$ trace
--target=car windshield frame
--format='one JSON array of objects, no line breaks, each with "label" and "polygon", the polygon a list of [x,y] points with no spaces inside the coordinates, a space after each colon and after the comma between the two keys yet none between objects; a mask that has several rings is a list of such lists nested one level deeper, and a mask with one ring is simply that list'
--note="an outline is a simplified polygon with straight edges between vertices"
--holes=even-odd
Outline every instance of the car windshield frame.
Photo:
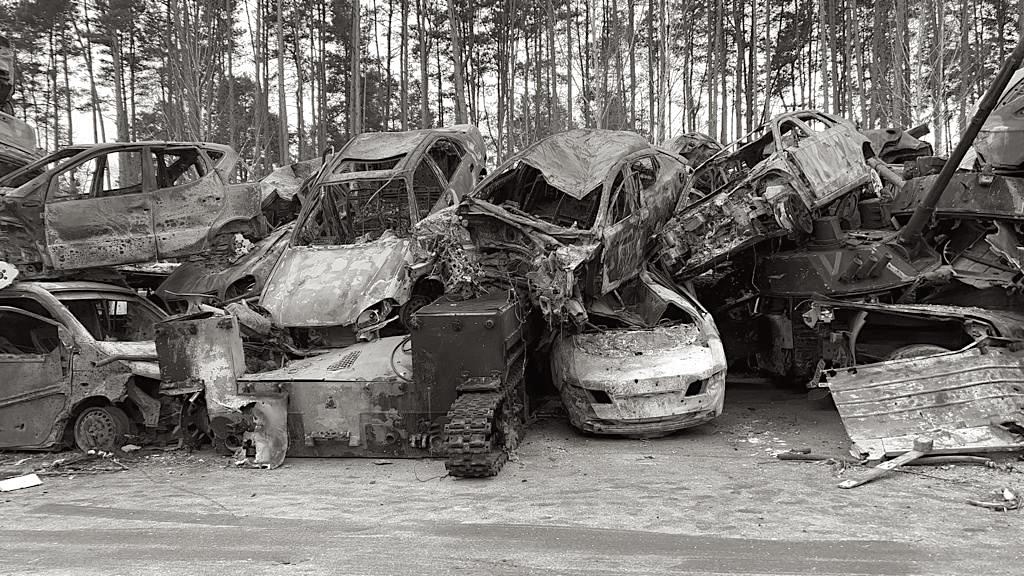
[{"label": "car windshield frame", "polygon": [[[118,342],[141,342],[150,341],[155,338],[155,325],[166,319],[167,315],[154,304],[138,295],[129,293],[90,291],[75,291],[59,292],[52,294],[67,311],[95,341]],[[154,334],[154,338],[144,339],[126,339],[110,338],[104,327],[101,332],[97,332],[94,326],[76,312],[75,307],[72,303],[85,301],[94,302],[127,302],[137,305],[139,311],[144,310],[144,314],[151,317],[146,319],[149,326],[148,331]],[[126,307],[125,316],[129,315]]]}]

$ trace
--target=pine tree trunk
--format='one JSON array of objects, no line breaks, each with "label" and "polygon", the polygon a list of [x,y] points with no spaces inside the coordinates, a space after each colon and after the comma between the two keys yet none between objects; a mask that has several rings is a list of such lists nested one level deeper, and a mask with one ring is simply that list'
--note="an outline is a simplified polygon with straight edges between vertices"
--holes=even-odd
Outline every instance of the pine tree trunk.
[{"label": "pine tree trunk", "polygon": [[432,124],[429,107],[429,101],[430,97],[429,88],[429,62],[428,58],[429,40],[426,27],[428,18],[425,13],[427,3],[426,0],[417,0],[417,13],[420,41],[419,49],[420,55],[421,91],[421,112],[420,127],[423,129],[429,128]]},{"label": "pine tree trunk", "polygon": [[279,159],[281,166],[289,164],[289,149],[288,126],[286,94],[284,85],[285,81],[283,19],[283,0],[277,0],[276,29],[277,38],[278,96],[278,116],[279,130],[278,137]]},{"label": "pine tree trunk", "polygon": [[409,129],[409,104],[408,100],[409,80],[409,30],[408,26],[409,14],[409,0],[401,0],[401,26],[400,49],[400,120],[401,131],[405,131]]},{"label": "pine tree trunk", "polygon": [[467,123],[464,60],[462,49],[462,42],[460,36],[460,20],[455,4],[456,0],[447,0],[448,6],[449,23],[452,58],[454,65],[455,105],[455,123],[462,124]]}]

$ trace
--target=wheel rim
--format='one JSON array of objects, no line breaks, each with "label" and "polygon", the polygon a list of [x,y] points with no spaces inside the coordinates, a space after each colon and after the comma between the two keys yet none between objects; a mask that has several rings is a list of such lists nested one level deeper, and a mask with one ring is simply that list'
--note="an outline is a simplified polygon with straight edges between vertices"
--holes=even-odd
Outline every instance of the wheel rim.
[{"label": "wheel rim", "polygon": [[82,449],[98,449],[109,450],[113,448],[120,433],[120,425],[115,415],[102,408],[90,408],[79,417],[76,423],[75,432],[76,441]]}]

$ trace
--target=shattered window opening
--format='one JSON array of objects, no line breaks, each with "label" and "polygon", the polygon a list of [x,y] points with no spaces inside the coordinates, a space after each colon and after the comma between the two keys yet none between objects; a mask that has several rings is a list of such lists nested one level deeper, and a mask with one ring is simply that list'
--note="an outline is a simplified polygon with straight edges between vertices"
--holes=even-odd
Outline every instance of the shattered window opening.
[{"label": "shattered window opening", "polygon": [[455,173],[465,155],[465,150],[455,142],[447,140],[439,140],[429,149],[428,154],[434,161],[440,169],[445,178],[450,180]]},{"label": "shattered window opening", "polygon": [[61,296],[61,301],[95,339],[100,341],[133,342],[153,340],[155,336],[154,324],[162,319],[141,302],[120,297],[97,297],[93,295],[83,297],[69,296]]},{"label": "shattered window opening", "polygon": [[402,178],[392,178],[387,180],[360,180],[324,185],[321,190],[320,201],[315,203],[300,228],[299,241],[300,245],[315,246],[339,245],[372,241],[381,237],[388,230],[399,236],[406,236],[411,229],[411,222],[406,181]]},{"label": "shattered window opening", "polygon": [[143,189],[143,152],[137,149],[115,151],[92,158],[58,174],[56,191],[53,200],[67,200],[110,197],[141,193]]},{"label": "shattered window opening", "polygon": [[[0,354],[9,355],[30,355],[47,354],[53,351],[60,343],[57,328],[53,325],[27,315],[5,310],[0,310]],[[20,309],[45,318],[52,319],[48,311],[37,302],[23,298],[14,299],[0,299],[0,306],[7,306]]]},{"label": "shattered window opening", "polygon": [[384,170],[393,170],[405,157],[404,155],[375,161],[369,160],[347,159],[343,161],[336,172],[338,174],[342,174],[352,172],[377,171]]},{"label": "shattered window opening", "polygon": [[526,164],[521,164],[509,170],[506,176],[502,176],[493,181],[489,187],[481,192],[480,198],[497,205],[511,204],[518,209],[546,222],[567,228],[592,229],[596,221],[601,195],[601,187],[597,187],[579,200],[548,184],[540,171]]},{"label": "shattered window opening", "polygon": [[171,150],[154,150],[157,160],[157,188],[169,188],[186,184],[197,181],[207,173],[198,149],[173,149]]},{"label": "shattered window opening", "polygon": [[413,175],[413,189],[416,200],[419,220],[426,217],[441,199],[445,189],[434,170],[431,167],[428,162],[423,161],[416,169]]},{"label": "shattered window opening", "polygon": [[613,190],[612,213],[610,221],[614,224],[618,223],[632,215],[639,207],[636,188],[630,185],[630,180],[624,180],[621,170],[613,185]]},{"label": "shattered window opening", "polygon": [[634,161],[631,165],[632,172],[637,176],[640,189],[645,190],[653,187],[657,183],[659,165],[656,159],[652,156],[645,156]]},{"label": "shattered window opening", "polygon": [[99,169],[99,158],[94,158],[60,173],[57,177],[57,185],[52,200],[87,198],[92,196],[94,183]]}]

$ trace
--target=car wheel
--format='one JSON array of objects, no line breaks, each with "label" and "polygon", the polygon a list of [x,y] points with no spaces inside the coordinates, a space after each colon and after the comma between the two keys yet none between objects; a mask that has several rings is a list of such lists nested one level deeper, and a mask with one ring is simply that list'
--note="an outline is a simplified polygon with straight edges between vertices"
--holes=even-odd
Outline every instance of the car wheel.
[{"label": "car wheel", "polygon": [[97,450],[112,451],[121,447],[124,443],[125,436],[128,432],[129,419],[121,409],[114,406],[100,406],[85,409],[76,419],[74,425],[74,437],[76,445],[81,451]]},{"label": "car wheel", "polygon": [[414,294],[400,309],[399,313],[401,322],[406,329],[411,329],[411,323],[414,313],[423,307],[433,302],[438,298],[422,294]]}]

